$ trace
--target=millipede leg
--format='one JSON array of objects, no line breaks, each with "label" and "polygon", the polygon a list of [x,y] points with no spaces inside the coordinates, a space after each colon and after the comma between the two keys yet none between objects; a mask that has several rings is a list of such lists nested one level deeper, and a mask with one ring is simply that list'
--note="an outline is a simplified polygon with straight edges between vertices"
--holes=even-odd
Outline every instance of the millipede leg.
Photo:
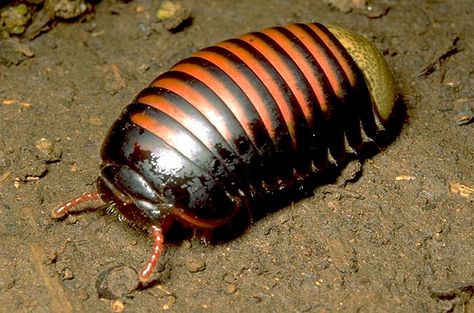
[{"label": "millipede leg", "polygon": [[100,196],[98,192],[94,191],[95,192],[87,192],[78,197],[74,198],[68,202],[52,210],[51,215],[52,213],[52,217],[56,219],[61,218],[69,214],[71,209],[82,203],[92,201],[97,201],[101,200]]},{"label": "millipede leg", "polygon": [[163,235],[162,228],[158,226],[153,225],[150,229],[151,234],[153,239],[153,245],[152,252],[149,257],[149,258],[139,273],[138,277],[141,282],[147,282],[151,277],[155,269],[159,259],[163,251],[164,236]]}]

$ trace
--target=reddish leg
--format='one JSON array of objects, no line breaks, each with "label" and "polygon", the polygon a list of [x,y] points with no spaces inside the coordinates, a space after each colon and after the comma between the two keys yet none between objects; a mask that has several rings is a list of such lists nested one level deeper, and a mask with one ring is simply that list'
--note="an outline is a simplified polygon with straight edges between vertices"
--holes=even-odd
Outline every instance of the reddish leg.
[{"label": "reddish leg", "polygon": [[153,239],[153,247],[152,252],[149,257],[149,258],[139,273],[138,277],[141,282],[147,282],[151,277],[156,267],[158,261],[163,251],[163,246],[164,238],[162,228],[158,226],[153,225],[150,229],[151,234]]},{"label": "reddish leg", "polygon": [[63,205],[56,208],[52,210],[52,217],[58,219],[56,218],[61,218],[69,214],[70,210],[80,204],[85,202],[102,200],[101,199],[99,193],[95,191],[96,192],[87,192],[78,197],[74,198],[68,202]]}]

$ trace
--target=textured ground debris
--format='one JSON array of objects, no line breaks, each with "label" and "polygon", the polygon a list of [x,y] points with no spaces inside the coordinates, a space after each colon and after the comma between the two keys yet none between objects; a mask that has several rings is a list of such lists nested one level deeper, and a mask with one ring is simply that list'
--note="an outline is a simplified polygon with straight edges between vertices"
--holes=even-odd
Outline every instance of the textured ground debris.
[{"label": "textured ground debris", "polygon": [[[171,312],[254,312],[364,311],[369,312],[469,312],[473,310],[472,281],[474,271],[473,196],[474,136],[471,118],[474,57],[472,48],[474,23],[472,0],[442,1],[381,0],[364,3],[389,5],[390,10],[379,18],[369,18],[356,7],[345,14],[321,1],[240,0],[172,1],[192,10],[193,22],[177,32],[167,31],[162,22],[157,22],[156,13],[162,1],[138,0],[90,1],[94,10],[67,21],[51,18],[44,8],[44,0],[3,2],[0,12],[23,3],[30,9],[31,19],[22,35],[8,34],[9,39],[0,41],[0,227],[2,252],[0,256],[0,310],[11,312],[150,312],[164,310]],[[351,164],[340,178],[318,187],[311,196],[264,217],[237,238],[224,244],[202,246],[197,242],[187,249],[184,244],[168,242],[161,266],[148,285],[133,289],[137,281],[134,273],[114,281],[118,296],[115,300],[100,298],[95,283],[101,273],[121,263],[138,269],[151,249],[149,237],[104,213],[94,212],[71,216],[62,223],[54,223],[49,216],[51,209],[83,192],[93,190],[98,171],[100,146],[111,124],[133,97],[155,77],[194,51],[238,34],[268,26],[315,20],[347,27],[370,37],[383,52],[395,73],[407,113],[406,121],[394,142],[359,166]],[[61,156],[50,146],[58,145]],[[195,265],[185,265],[188,257]]]}]

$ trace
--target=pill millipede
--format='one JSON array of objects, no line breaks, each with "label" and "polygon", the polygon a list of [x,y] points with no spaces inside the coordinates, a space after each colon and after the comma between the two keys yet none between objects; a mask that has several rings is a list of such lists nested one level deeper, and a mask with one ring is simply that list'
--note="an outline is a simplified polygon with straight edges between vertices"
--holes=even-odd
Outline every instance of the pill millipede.
[{"label": "pill millipede", "polygon": [[317,23],[307,23],[268,28],[240,36],[201,50],[176,64],[158,77],[129,104],[114,123],[104,141],[101,152],[102,163],[96,191],[86,193],[52,210],[53,218],[63,218],[81,203],[101,200],[108,211],[115,211],[122,218],[150,233],[153,243],[152,253],[139,274],[140,282],[150,280],[164,247],[164,235],[175,221],[187,227],[211,230],[230,223],[238,213],[263,210],[262,206],[255,207],[253,198],[267,199],[306,187],[305,182],[322,173],[330,166],[341,164],[350,155],[357,156],[367,143],[375,141],[389,127],[398,99],[395,80],[382,55],[368,39],[349,30]]}]

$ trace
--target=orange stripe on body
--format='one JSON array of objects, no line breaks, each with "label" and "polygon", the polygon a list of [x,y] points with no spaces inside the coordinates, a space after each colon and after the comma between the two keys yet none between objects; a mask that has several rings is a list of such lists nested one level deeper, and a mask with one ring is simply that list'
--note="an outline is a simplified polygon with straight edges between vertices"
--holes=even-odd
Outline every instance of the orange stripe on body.
[{"label": "orange stripe on body", "polygon": [[329,37],[329,36],[319,29],[316,25],[312,24],[307,24],[327,46],[337,60],[346,75],[347,76],[352,87],[355,88],[357,83],[356,77],[354,72],[353,72],[349,63],[334,43]]},{"label": "orange stripe on body", "polygon": [[163,112],[172,118],[194,135],[211,151],[213,150],[213,141],[209,136],[205,128],[202,127],[202,123],[194,116],[188,114],[178,106],[177,106],[164,97],[154,94],[142,96],[136,100],[140,103],[146,104],[159,110]]},{"label": "orange stripe on body", "polygon": [[296,78],[293,74],[291,70],[281,57],[279,53],[262,40],[259,38],[251,34],[246,34],[240,37],[240,38],[253,46],[261,53],[265,56],[275,69],[281,76],[284,80],[296,98],[298,103],[301,107],[307,121],[311,126],[312,122],[312,111],[308,111],[309,105],[306,96],[302,91]]},{"label": "orange stripe on body", "polygon": [[[295,43],[288,39],[284,34],[273,28],[266,28],[262,32],[277,42],[288,54],[305,76],[314,92],[318,101],[320,107],[323,112],[327,112],[329,104],[327,103],[324,88],[314,74],[312,67],[302,54],[298,50]],[[301,103],[303,107],[303,111],[308,120],[310,117],[309,125],[313,126],[313,106],[317,104],[314,104],[306,101]],[[299,38],[303,41],[308,38]]]},{"label": "orange stripe on body", "polygon": [[162,140],[167,144],[173,148],[179,153],[185,156],[189,161],[193,162],[198,155],[196,154],[200,151],[201,147],[192,135],[181,131],[177,131],[163,123],[160,122],[143,112],[131,114],[130,119],[133,123],[147,130]]},{"label": "orange stripe on body", "polygon": [[[287,29],[300,39],[300,40],[313,56],[321,67],[330,84],[336,95],[336,96],[341,97],[343,96],[343,87],[337,75],[331,68],[330,60],[327,59],[327,57],[322,48],[311,36],[297,25],[292,24],[285,27]],[[325,101],[320,101],[320,105],[323,112],[327,112],[328,106],[331,105]],[[321,98],[318,96],[318,100]]]},{"label": "orange stripe on body", "polygon": [[273,120],[264,100],[256,89],[255,85],[249,80],[249,78],[241,74],[233,63],[221,55],[217,53],[209,51],[199,51],[193,55],[202,58],[214,64],[226,73],[239,87],[246,95],[254,106],[274,143],[277,141],[276,124]]},{"label": "orange stripe on body", "polygon": [[295,131],[296,123],[292,111],[292,109],[281,89],[276,83],[271,76],[260,62],[255,56],[245,49],[231,42],[225,41],[217,45],[231,52],[241,59],[255,74],[266,87],[274,99],[278,106],[289,131],[290,136],[292,141],[293,147],[297,147],[296,135]]},{"label": "orange stripe on body", "polygon": [[216,94],[231,111],[237,119],[244,129],[248,137],[250,138],[254,145],[256,145],[256,141],[253,135],[252,126],[252,121],[248,120],[245,112],[245,108],[242,107],[242,103],[228,89],[226,85],[223,81],[218,79],[203,67],[196,64],[186,63],[181,63],[172,67],[172,70],[184,72],[192,76],[200,81]]},{"label": "orange stripe on body", "polygon": [[181,141],[177,140],[179,138],[172,129],[168,127],[162,123],[157,122],[157,121],[146,114],[142,112],[138,113],[135,113],[130,116],[130,120],[135,124],[143,128],[152,133],[163,140],[169,145],[174,148],[178,151],[182,151],[178,147],[183,144]]},{"label": "orange stripe on body", "polygon": [[202,113],[219,132],[234,150],[237,154],[238,150],[235,145],[233,140],[232,131],[228,126],[224,118],[220,115],[218,111],[205,97],[186,83],[180,80],[172,78],[159,78],[152,83],[152,86],[164,88],[169,90],[179,95],[194,106],[198,110]]}]

